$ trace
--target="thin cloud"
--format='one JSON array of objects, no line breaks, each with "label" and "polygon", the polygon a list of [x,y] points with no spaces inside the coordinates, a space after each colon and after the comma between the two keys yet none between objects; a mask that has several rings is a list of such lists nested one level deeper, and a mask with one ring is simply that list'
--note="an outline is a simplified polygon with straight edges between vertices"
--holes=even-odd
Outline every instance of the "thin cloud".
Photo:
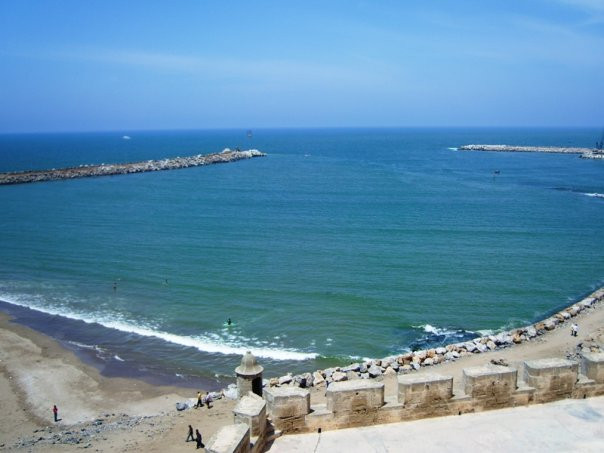
[{"label": "thin cloud", "polygon": [[334,83],[352,85],[375,84],[381,80],[381,76],[365,68],[283,59],[242,59],[184,55],[139,51],[96,49],[81,49],[49,52],[45,54],[28,57],[77,62],[87,62],[140,67],[164,73],[192,75],[225,80],[244,80],[261,82],[296,81],[296,83]]},{"label": "thin cloud", "polygon": [[599,12],[604,13],[604,1],[600,0],[557,0],[561,3],[572,7],[584,10],[590,12]]}]

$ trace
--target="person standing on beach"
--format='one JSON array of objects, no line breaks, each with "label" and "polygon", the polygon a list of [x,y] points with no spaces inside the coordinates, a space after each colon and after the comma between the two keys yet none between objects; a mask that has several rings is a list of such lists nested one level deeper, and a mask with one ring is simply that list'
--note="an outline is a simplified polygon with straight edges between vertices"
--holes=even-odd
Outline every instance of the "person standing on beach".
[{"label": "person standing on beach", "polygon": [[202,438],[201,434],[197,428],[196,431],[196,443],[197,441],[196,449],[203,448],[206,446],[202,443]]},{"label": "person standing on beach", "polygon": [[197,403],[195,407],[196,408],[202,407],[203,406],[202,397],[202,393],[199,391],[198,390],[197,397]]},{"label": "person standing on beach", "polygon": [[188,425],[188,435],[186,439],[186,442],[192,441],[196,441],[195,440],[193,429],[191,425]]},{"label": "person standing on beach", "polygon": [[54,421],[57,422],[58,420],[58,409],[56,405],[53,405],[53,409],[52,410],[54,417]]},{"label": "person standing on beach", "polygon": [[203,399],[208,409],[212,408],[211,404],[213,401],[213,399],[209,392],[208,392],[204,398]]},{"label": "person standing on beach", "polygon": [[578,333],[578,325],[575,323],[574,322],[571,326],[571,336],[577,337]]}]

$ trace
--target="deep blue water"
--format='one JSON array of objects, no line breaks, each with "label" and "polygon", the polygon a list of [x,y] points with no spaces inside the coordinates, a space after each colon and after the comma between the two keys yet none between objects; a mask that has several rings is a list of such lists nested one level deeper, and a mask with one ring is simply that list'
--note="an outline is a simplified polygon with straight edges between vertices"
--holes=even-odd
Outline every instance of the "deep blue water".
[{"label": "deep blue water", "polygon": [[[252,349],[270,374],[312,369],[358,357],[381,357],[402,351],[534,321],[604,283],[604,199],[593,194],[604,194],[604,161],[584,160],[574,155],[462,152],[450,148],[469,143],[593,146],[599,131],[586,129],[302,129],[294,130],[256,130],[250,139],[243,130],[16,135],[0,135],[0,171],[52,168],[84,164],[134,161],[215,152],[227,147],[258,148],[269,156],[230,164],[162,172],[0,187],[0,299],[21,321],[49,333],[76,349],[93,351],[97,361],[109,371],[126,367],[139,373],[193,376],[230,375],[244,350]],[[234,318],[235,327],[223,327],[226,317]]]}]

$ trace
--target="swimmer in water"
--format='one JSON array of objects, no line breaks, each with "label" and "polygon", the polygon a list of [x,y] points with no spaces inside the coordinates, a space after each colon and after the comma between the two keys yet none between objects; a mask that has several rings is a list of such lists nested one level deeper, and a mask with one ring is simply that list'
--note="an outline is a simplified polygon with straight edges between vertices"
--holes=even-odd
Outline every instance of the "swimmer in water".
[{"label": "swimmer in water", "polygon": [[227,321],[227,325],[229,325],[229,327],[232,323],[232,321],[230,317],[229,317]]}]

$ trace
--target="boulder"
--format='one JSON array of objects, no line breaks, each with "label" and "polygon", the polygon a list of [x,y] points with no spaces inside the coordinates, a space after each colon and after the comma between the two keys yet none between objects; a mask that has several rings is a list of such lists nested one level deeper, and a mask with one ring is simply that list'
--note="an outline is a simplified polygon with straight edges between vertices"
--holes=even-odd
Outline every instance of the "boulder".
[{"label": "boulder", "polygon": [[369,372],[370,377],[374,378],[383,374],[380,367],[375,365],[368,369],[368,374]]},{"label": "boulder", "polygon": [[336,371],[331,375],[331,380],[332,378],[333,382],[338,382],[347,380],[347,375],[344,373],[340,371]]},{"label": "boulder", "polygon": [[584,299],[578,303],[585,308],[592,306],[595,301],[595,299],[591,297]]},{"label": "boulder", "polygon": [[406,364],[402,366],[401,365],[400,372],[404,373],[408,373],[409,372],[413,369],[411,365],[410,364]]},{"label": "boulder", "polygon": [[421,366],[420,365],[419,363],[413,362],[411,364],[412,369],[417,370],[419,370]]},{"label": "boulder", "polygon": [[447,349],[443,347],[440,347],[436,348],[435,352],[440,355],[443,355],[447,353]]},{"label": "boulder", "polygon": [[477,351],[477,347],[475,343],[471,342],[468,342],[465,347],[465,349],[469,352],[473,352]]},{"label": "boulder", "polygon": [[336,370],[336,368],[328,368],[323,371],[325,378],[330,378],[332,375]]},{"label": "boulder", "polygon": [[324,385],[325,385],[325,379],[320,371],[315,371],[312,376],[313,378],[313,386],[318,387]]},{"label": "boulder", "polygon": [[360,373],[353,371],[347,371],[346,374],[347,380],[354,380],[359,378],[359,375]]},{"label": "boulder", "polygon": [[397,361],[393,361],[395,362],[392,362],[390,366],[394,371],[398,371],[400,367],[400,366]]},{"label": "boulder", "polygon": [[414,352],[413,356],[414,360],[412,361],[415,361],[415,357],[419,358],[420,360],[420,361],[426,358],[427,356],[427,351],[423,350],[419,351]]},{"label": "boulder", "polygon": [[287,384],[291,382],[292,382],[293,378],[291,374],[287,374],[289,375],[281,376],[278,380],[278,384],[281,385]]},{"label": "boulder", "polygon": [[367,365],[364,363],[362,364],[360,364],[358,372],[359,371],[361,373],[367,373],[368,369]]},{"label": "boulder", "polygon": [[493,341],[489,340],[486,344],[487,348],[490,350],[494,350],[498,347],[497,346]]},{"label": "boulder", "polygon": [[476,344],[476,348],[478,351],[479,352],[483,353],[488,351],[488,349],[486,345],[481,343],[477,343],[479,344]]},{"label": "boulder", "polygon": [[351,371],[358,372],[360,369],[360,364],[358,363],[354,363],[352,364],[342,368],[342,372],[346,372]]},{"label": "boulder", "polygon": [[[452,351],[448,351],[450,352],[445,353],[444,358],[446,360],[454,360],[459,357],[459,353]],[[457,356],[456,358],[454,354],[457,354]]]},{"label": "boulder", "polygon": [[564,316],[560,313],[556,313],[553,317],[559,321],[562,322],[565,320]]},{"label": "boulder", "polygon": [[395,370],[394,371],[392,367],[387,367],[385,371],[384,370],[384,374],[385,376],[389,376],[396,375],[397,374]]},{"label": "boulder", "polygon": [[537,336],[537,331],[534,326],[530,326],[526,328],[526,334],[528,338],[533,338]]},{"label": "boulder", "polygon": [[434,364],[434,359],[430,357],[428,357],[423,361],[423,365],[426,366],[430,366]]}]

